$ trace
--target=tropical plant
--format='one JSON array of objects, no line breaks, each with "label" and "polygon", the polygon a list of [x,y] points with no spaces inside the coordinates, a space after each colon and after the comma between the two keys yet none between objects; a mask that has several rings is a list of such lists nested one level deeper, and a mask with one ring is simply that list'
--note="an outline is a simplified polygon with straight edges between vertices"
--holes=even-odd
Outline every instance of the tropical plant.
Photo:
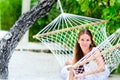
[{"label": "tropical plant", "polygon": [[11,0],[13,1],[7,0],[4,0],[0,1],[0,10],[1,24],[1,28],[4,30],[9,30],[11,27],[15,22],[21,14],[21,0]]}]

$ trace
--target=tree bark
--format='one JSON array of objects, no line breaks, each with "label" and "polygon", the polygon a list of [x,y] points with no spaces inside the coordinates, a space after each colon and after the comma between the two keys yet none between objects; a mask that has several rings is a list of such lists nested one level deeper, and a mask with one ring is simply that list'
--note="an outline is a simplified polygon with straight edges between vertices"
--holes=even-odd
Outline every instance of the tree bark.
[{"label": "tree bark", "polygon": [[38,4],[29,11],[28,12],[23,14],[15,23],[7,34],[2,39],[0,42],[0,79],[8,79],[8,64],[13,52],[15,49],[15,48],[20,40],[21,40],[22,37],[25,33],[31,26],[33,24],[34,24],[35,21],[45,15],[49,12],[53,5],[57,0],[41,0]]}]

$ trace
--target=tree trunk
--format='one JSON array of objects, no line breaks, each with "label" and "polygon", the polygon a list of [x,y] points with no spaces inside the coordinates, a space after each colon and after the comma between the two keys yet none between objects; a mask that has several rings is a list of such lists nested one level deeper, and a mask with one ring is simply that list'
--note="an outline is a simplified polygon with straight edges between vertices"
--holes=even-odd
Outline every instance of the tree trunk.
[{"label": "tree trunk", "polygon": [[23,14],[15,23],[7,34],[2,39],[0,42],[0,79],[8,79],[8,66],[9,60],[11,57],[14,50],[18,43],[21,39],[22,37],[25,33],[36,20],[45,15],[49,12],[53,5],[57,0],[41,0],[38,4],[29,11],[28,12]]}]

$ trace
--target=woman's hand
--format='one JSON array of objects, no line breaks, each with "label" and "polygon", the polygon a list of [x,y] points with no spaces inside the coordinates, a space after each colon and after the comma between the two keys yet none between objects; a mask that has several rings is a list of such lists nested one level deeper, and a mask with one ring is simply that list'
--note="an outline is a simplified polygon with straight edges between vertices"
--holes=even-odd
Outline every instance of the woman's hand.
[{"label": "woman's hand", "polygon": [[76,75],[73,80],[78,80],[78,76]]},{"label": "woman's hand", "polygon": [[79,77],[83,77],[84,75],[80,73],[74,76],[74,80],[78,80]]}]

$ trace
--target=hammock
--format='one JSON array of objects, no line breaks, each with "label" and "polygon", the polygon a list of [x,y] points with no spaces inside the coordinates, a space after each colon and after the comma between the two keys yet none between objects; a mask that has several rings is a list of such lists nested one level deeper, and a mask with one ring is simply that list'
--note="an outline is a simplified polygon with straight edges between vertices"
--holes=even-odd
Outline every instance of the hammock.
[{"label": "hammock", "polygon": [[[33,37],[37,39],[42,43],[46,45],[51,51],[54,55],[58,61],[61,67],[64,66],[65,62],[66,61],[70,60],[74,57],[73,56],[74,45],[77,39],[77,35],[81,29],[82,30],[84,28],[88,29],[92,32],[94,39],[95,43],[101,51],[110,47],[116,44],[120,43],[120,35],[118,35],[118,32],[111,35],[113,37],[108,38],[106,34],[106,24],[107,22],[108,21],[99,19],[88,17],[73,14],[65,13],[64,13],[59,0],[58,1],[58,3],[60,7],[61,13],[61,14],[50,23],[46,26],[39,32],[34,36]],[[120,49],[115,49],[115,50],[108,52],[107,51],[104,55],[106,59],[106,64],[110,65],[111,71],[116,68],[120,60]],[[114,63],[111,63],[112,62]]]},{"label": "hammock", "polygon": [[[103,55],[105,62],[105,63],[108,67],[111,73],[114,69],[116,69],[120,63],[120,29],[119,29],[111,35],[100,44],[93,50],[90,52],[85,56],[81,59],[75,64],[69,67],[68,66],[68,70],[73,69],[75,69],[84,64],[91,61],[92,60],[93,60],[98,57],[100,57],[100,55],[95,55],[94,52],[99,49],[100,50],[102,55]],[[91,58],[87,58],[90,57],[91,56]]]},{"label": "hammock", "polygon": [[106,22],[108,21],[93,18],[82,16],[77,15],[73,14],[65,13],[63,11],[60,3],[59,0],[58,0],[59,6],[60,4],[61,14],[50,23],[46,26],[39,32],[34,36],[33,37],[38,39],[41,42],[47,46],[55,56],[61,66],[63,66],[65,61],[67,60],[71,60],[73,56],[73,52],[74,46],[75,40],[76,42],[78,32],[83,28],[86,28],[90,30],[94,36],[94,40],[97,45],[99,44],[107,38],[106,33]]}]

